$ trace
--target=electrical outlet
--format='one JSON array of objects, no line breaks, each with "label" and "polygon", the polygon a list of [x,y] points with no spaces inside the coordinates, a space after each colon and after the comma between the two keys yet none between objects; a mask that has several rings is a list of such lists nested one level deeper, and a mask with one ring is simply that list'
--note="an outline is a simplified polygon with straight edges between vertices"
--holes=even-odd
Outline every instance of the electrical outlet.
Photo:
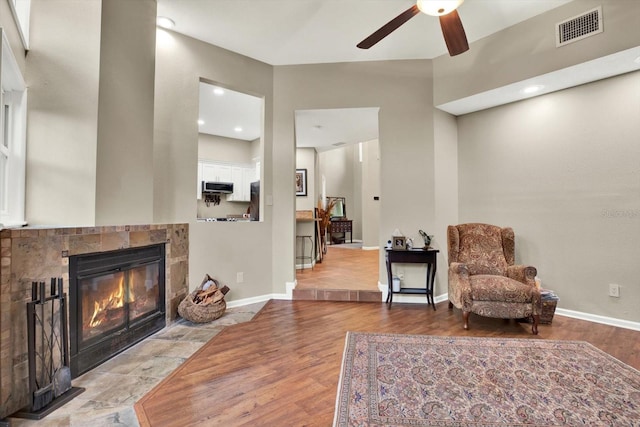
[{"label": "electrical outlet", "polygon": [[620,292],[619,285],[617,284],[609,284],[609,296],[619,298],[620,296]]},{"label": "electrical outlet", "polygon": [[244,278],[243,277],[243,272],[237,272],[236,282],[239,283],[243,283]]}]

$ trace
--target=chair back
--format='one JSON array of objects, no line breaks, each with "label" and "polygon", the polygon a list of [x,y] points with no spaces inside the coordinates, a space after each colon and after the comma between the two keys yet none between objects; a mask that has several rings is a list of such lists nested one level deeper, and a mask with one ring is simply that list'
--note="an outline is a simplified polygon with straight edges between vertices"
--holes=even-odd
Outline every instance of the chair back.
[{"label": "chair back", "polygon": [[477,223],[470,223],[449,226],[447,236],[449,265],[453,262],[466,263],[470,275],[486,274],[506,276],[507,266],[514,264],[514,234],[511,228],[502,228],[494,225]]}]

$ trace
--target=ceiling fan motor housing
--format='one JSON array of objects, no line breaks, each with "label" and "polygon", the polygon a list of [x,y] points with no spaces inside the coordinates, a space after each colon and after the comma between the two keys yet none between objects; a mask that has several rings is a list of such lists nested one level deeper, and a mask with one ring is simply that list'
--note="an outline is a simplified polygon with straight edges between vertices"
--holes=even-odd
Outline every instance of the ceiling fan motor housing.
[{"label": "ceiling fan motor housing", "polygon": [[465,0],[417,0],[417,6],[421,12],[433,16],[441,16],[446,15],[457,9]]}]

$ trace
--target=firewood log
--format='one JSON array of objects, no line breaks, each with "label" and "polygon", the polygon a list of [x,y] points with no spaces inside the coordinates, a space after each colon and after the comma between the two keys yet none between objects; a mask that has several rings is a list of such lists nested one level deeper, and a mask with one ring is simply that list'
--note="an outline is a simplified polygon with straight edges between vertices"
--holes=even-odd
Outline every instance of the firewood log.
[{"label": "firewood log", "polygon": [[224,298],[224,293],[218,290],[212,297],[212,303],[218,302]]}]

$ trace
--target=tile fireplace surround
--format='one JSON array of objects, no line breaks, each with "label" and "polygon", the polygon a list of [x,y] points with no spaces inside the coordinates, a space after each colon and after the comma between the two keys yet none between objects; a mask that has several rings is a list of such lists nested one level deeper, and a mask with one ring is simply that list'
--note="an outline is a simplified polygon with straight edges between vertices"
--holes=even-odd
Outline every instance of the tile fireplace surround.
[{"label": "tile fireplace surround", "polygon": [[31,299],[31,281],[49,281],[51,277],[63,277],[64,291],[68,296],[69,268],[69,256],[94,253],[166,243],[166,320],[168,325],[176,320],[178,304],[188,292],[189,224],[154,224],[146,225],[53,228],[35,228],[3,229],[0,233],[0,420],[29,404],[26,311],[26,302]]}]

